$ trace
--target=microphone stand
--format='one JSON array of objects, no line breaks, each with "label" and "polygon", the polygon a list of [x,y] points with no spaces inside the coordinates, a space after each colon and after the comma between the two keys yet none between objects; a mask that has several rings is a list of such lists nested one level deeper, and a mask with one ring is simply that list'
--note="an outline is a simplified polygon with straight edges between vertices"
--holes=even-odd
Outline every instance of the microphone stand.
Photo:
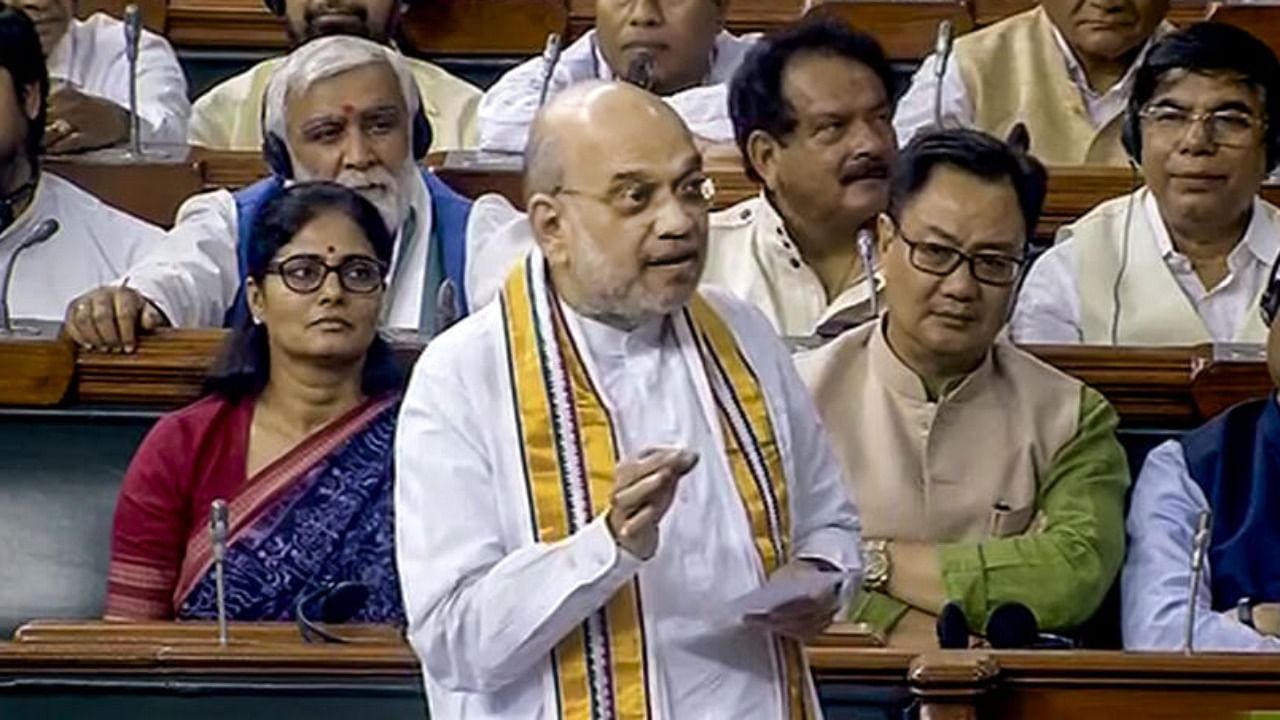
[{"label": "microphone stand", "polygon": [[1211,533],[1212,513],[1209,509],[1200,513],[1198,521],[1198,527],[1193,539],[1193,551],[1191,563],[1192,573],[1188,590],[1188,610],[1186,623],[1184,631],[1184,655],[1190,655],[1194,653],[1194,636],[1197,605],[1196,600],[1202,579],[1205,556]]},{"label": "microphone stand", "polygon": [[544,69],[539,99],[539,107],[545,105],[548,96],[550,83],[562,52],[562,39],[558,33],[550,33],[547,38],[543,55]]},{"label": "microphone stand", "polygon": [[126,55],[128,63],[129,81],[129,102],[130,124],[129,154],[135,158],[143,157],[141,139],[141,123],[138,111],[138,60],[141,30],[141,17],[139,7],[135,4],[131,3],[125,7],[124,16]]},{"label": "microphone stand", "polygon": [[26,238],[19,243],[10,256],[0,276],[0,338],[52,339],[57,336],[60,323],[48,324],[14,326],[11,318],[8,298],[14,270],[17,260],[21,253],[31,247],[47,240],[59,231],[60,225],[56,219],[48,218],[39,223]]},{"label": "microphone stand", "polygon": [[942,104],[943,94],[943,79],[952,49],[953,37],[952,22],[944,18],[939,24],[935,44],[935,54],[936,62],[934,70],[935,77],[934,100],[934,122],[936,129],[941,130],[943,126]]},{"label": "microphone stand", "polygon": [[858,231],[856,238],[858,250],[864,267],[864,274],[870,290],[870,302],[871,314],[873,318],[878,318],[880,314],[879,299],[876,285],[875,270],[875,242],[873,233],[868,229],[864,228]]},{"label": "microphone stand", "polygon": [[223,647],[228,646],[229,638],[226,605],[224,568],[228,527],[228,507],[225,500],[219,499],[212,502],[210,514],[210,528],[214,567],[215,591],[219,644]]}]

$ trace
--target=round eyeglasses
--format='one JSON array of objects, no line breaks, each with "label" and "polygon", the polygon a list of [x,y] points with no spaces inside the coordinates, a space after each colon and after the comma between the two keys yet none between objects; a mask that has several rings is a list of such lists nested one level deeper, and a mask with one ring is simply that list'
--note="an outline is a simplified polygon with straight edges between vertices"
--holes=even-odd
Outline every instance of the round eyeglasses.
[{"label": "round eyeglasses", "polygon": [[336,273],[342,288],[348,292],[358,294],[369,294],[383,288],[386,266],[381,261],[367,256],[348,256],[337,265],[329,265],[319,255],[296,255],[280,261],[269,263],[266,269],[267,274],[277,274],[288,289],[300,294],[308,294],[316,292],[322,287],[330,273]]}]

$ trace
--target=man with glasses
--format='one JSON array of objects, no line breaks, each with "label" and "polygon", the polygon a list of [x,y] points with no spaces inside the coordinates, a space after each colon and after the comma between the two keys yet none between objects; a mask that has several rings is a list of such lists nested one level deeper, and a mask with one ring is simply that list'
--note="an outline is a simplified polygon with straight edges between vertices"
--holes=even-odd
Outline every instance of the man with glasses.
[{"label": "man with glasses", "polygon": [[296,181],[327,180],[351,187],[377,207],[396,239],[381,324],[433,335],[492,296],[510,264],[528,245],[502,245],[477,228],[500,226],[515,215],[507,202],[486,198],[473,204],[419,165],[431,142],[431,127],[423,115],[420,91],[402,56],[391,48],[347,34],[317,39],[294,50],[267,86],[263,153],[273,176],[235,193],[220,190],[195,196],[182,205],[169,238],[123,276],[120,282],[82,295],[69,305],[65,319],[70,336],[86,348],[132,351],[138,334],[160,326],[199,327],[231,326],[244,319],[244,259],[253,219],[265,203]]},{"label": "man with glasses", "polygon": [[535,113],[543,102],[575,84],[591,80],[625,80],[663,97],[679,114],[697,138],[710,143],[732,143],[733,129],[728,116],[727,85],[757,38],[752,36],[737,37],[723,29],[731,0],[595,0],[596,27],[564,49],[551,68],[546,57],[533,58],[505,75],[485,93],[479,108],[479,145],[484,150],[519,153],[524,147]]},{"label": "man with glasses", "polygon": [[[858,524],[825,433],[783,344],[757,310],[721,291],[696,291],[706,253],[710,189],[691,135],[674,111],[656,98],[629,85],[591,82],[564,92],[538,116],[526,155],[525,201],[537,247],[509,277],[500,298],[430,345],[417,364],[403,405],[396,441],[396,544],[411,643],[422,661],[432,718],[514,720],[626,717],[786,720],[820,717],[800,644],[825,629],[839,606],[838,586],[858,571]],[[786,602],[741,598],[781,578]]]},{"label": "man with glasses", "polygon": [[849,495],[857,498],[863,520],[864,583],[848,617],[886,634],[891,645],[912,648],[935,646],[935,619],[949,602],[959,606],[973,632],[983,633],[993,609],[1010,602],[1027,606],[1043,629],[1061,630],[1082,624],[1097,610],[1124,558],[1123,503],[1129,479],[1125,455],[1114,435],[1118,416],[1100,394],[1015,347],[1001,335],[1045,193],[1046,174],[1039,163],[989,136],[967,129],[920,135],[905,147],[892,174],[888,211],[879,218],[887,310],[884,317],[796,358],[844,466]]},{"label": "man with glasses", "polygon": [[1147,184],[1132,194],[1103,203],[1076,222],[1060,230],[1057,243],[1029,272],[1013,321],[1013,336],[1019,342],[1145,345],[1186,345],[1210,342],[1262,342],[1267,335],[1257,310],[1270,262],[1280,248],[1280,210],[1257,196],[1262,182],[1280,162],[1280,62],[1263,42],[1236,27],[1204,22],[1166,36],[1154,46],[1139,70],[1129,110],[1126,147]]}]

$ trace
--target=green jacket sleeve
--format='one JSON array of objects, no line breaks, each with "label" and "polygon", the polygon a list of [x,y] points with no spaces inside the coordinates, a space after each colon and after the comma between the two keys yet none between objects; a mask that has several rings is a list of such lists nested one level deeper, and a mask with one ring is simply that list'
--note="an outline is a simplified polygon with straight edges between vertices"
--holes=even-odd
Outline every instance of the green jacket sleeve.
[{"label": "green jacket sleeve", "polygon": [[1039,518],[1037,530],[1020,536],[996,539],[978,543],[955,543],[939,545],[939,558],[948,597],[960,603],[973,629],[982,629],[991,610],[1005,602],[1021,602],[1033,611],[1042,630],[1063,630],[1086,622],[1102,602],[1124,560],[1124,499],[1130,479],[1125,452],[1114,434],[1119,418],[1108,402],[1094,390],[1084,386],[1081,398],[1081,416],[1077,433],[1058,452],[1039,483],[1036,501]]}]

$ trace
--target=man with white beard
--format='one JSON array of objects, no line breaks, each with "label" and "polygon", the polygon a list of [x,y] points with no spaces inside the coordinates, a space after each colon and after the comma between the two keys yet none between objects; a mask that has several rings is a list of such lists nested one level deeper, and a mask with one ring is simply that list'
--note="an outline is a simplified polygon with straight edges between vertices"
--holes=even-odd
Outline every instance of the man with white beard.
[{"label": "man with white beard", "polygon": [[242,296],[243,251],[258,208],[294,181],[331,180],[353,188],[379,208],[397,239],[382,324],[433,334],[491,296],[524,246],[508,252],[478,245],[483,228],[501,224],[514,212],[505,201],[484,199],[474,205],[418,165],[431,143],[431,128],[424,115],[418,87],[400,55],[388,47],[350,36],[335,36],[310,42],[292,53],[267,85],[263,151],[273,175],[234,194],[222,189],[193,197],[183,205],[169,237],[114,285],[93,290],[70,303],[65,320],[71,337],[86,348],[133,351],[137,334],[163,326],[210,327],[249,321]]}]

